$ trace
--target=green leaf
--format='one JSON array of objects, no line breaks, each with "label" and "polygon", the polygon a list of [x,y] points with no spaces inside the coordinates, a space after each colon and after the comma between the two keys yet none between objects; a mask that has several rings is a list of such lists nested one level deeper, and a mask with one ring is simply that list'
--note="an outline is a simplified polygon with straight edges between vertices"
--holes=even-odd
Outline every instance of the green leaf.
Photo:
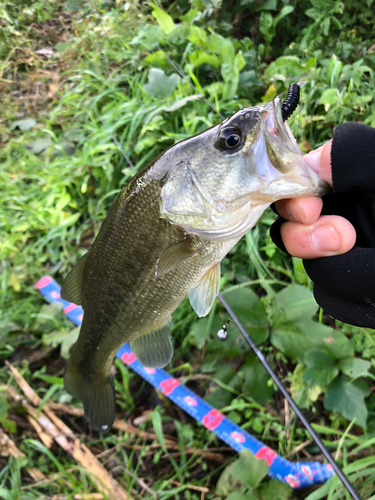
[{"label": "green leaf", "polygon": [[60,53],[64,52],[65,51],[70,48],[70,47],[74,45],[74,42],[60,42],[62,43],[57,43],[55,46],[55,50]]},{"label": "green leaf", "polygon": [[364,375],[368,371],[372,364],[368,361],[361,359],[351,357],[342,360],[339,362],[338,367],[344,374],[349,376],[353,378],[360,375]]},{"label": "green leaf", "polygon": [[265,461],[256,459],[249,449],[243,449],[240,453],[239,458],[234,462],[225,468],[217,483],[217,493],[225,496],[231,493],[241,494],[246,487],[252,488],[258,485],[261,481],[268,473],[269,467]]},{"label": "green leaf", "polygon": [[207,43],[207,34],[205,30],[197,26],[191,26],[191,31],[189,37],[189,41],[194,44],[201,45],[206,45]]},{"label": "green leaf", "polygon": [[186,14],[179,17],[179,19],[183,22],[188,24],[189,25],[192,23],[195,18],[196,17],[200,15],[200,12],[196,9],[190,9]]},{"label": "green leaf", "polygon": [[156,410],[155,410],[151,413],[153,428],[155,433],[162,448],[165,453],[169,453],[168,452],[166,448],[164,434],[163,435],[162,421],[160,413]]},{"label": "green leaf", "polygon": [[68,141],[77,143],[83,140],[84,138],[84,133],[82,129],[80,128],[73,128],[75,127],[68,129],[64,134],[64,136]]},{"label": "green leaf", "polygon": [[240,453],[240,457],[233,465],[231,472],[233,476],[241,482],[248,486],[252,487],[256,487],[268,473],[269,469],[268,464],[264,460],[255,458],[254,454],[250,450],[246,449],[242,449]]},{"label": "green leaf", "polygon": [[239,72],[236,66],[229,64],[221,64],[221,74],[223,78],[226,83],[224,88],[223,99],[229,100],[234,98],[237,91],[239,79]]},{"label": "green leaf", "polygon": [[274,19],[273,23],[274,29],[280,21],[282,19],[291,13],[294,9],[294,7],[290,5],[287,5],[283,7],[280,12]]},{"label": "green leaf", "polygon": [[143,87],[146,93],[151,96],[156,97],[166,97],[174,91],[180,81],[180,77],[174,73],[169,76],[166,75],[163,70],[155,68],[151,68],[148,75],[149,83],[145,84]]},{"label": "green leaf", "polygon": [[195,52],[189,56],[189,60],[193,67],[196,67],[202,64],[208,64],[216,68],[220,67],[220,61],[219,57],[211,54],[209,54],[203,51],[198,51],[196,52]]},{"label": "green leaf", "polygon": [[[7,419],[9,418],[4,417],[0,417],[0,423],[3,428],[6,432],[15,433],[17,432],[17,426],[15,422],[12,420]],[[1,495],[0,498],[2,498]]]},{"label": "green leaf", "polygon": [[310,279],[306,272],[305,268],[304,268],[302,259],[294,257],[292,257],[293,269],[294,273],[294,277],[298,284],[304,285],[306,288],[311,283]]},{"label": "green leaf", "polygon": [[273,19],[271,14],[267,11],[263,10],[260,15],[259,22],[259,30],[262,35],[266,41],[266,42],[270,43],[275,35],[275,30],[273,24]]},{"label": "green leaf", "polygon": [[55,385],[62,386],[64,385],[62,377],[58,377],[44,374],[38,371],[33,374],[33,378],[37,378],[41,380],[45,381],[49,384],[53,384]]},{"label": "green leaf", "polygon": [[42,336],[42,340],[44,344],[49,345],[56,347],[60,344],[60,353],[63,358],[68,359],[70,354],[69,353],[71,346],[77,341],[79,334],[80,326],[75,328],[68,332],[56,331]]},{"label": "green leaf", "polygon": [[312,8],[305,10],[305,15],[315,20],[319,19],[322,15],[322,12],[317,9],[313,8]]},{"label": "green leaf", "polygon": [[5,500],[14,500],[14,496],[13,493],[12,493],[8,490],[10,489],[4,488],[0,486],[0,497],[4,499]]},{"label": "green leaf", "polygon": [[265,0],[265,1],[261,3],[261,9],[262,11],[267,10],[276,10],[277,6],[277,0]]},{"label": "green leaf", "polygon": [[272,311],[272,327],[270,339],[272,344],[279,350],[295,361],[302,363],[304,358],[305,352],[314,347],[319,348],[327,352],[335,359],[345,358],[352,354],[352,348],[351,344],[346,337],[339,332],[312,320],[312,316],[316,312],[317,306],[313,296],[312,292],[299,285],[291,285],[276,294],[275,300]]},{"label": "green leaf", "polygon": [[328,385],[336,376],[339,372],[336,366],[335,361],[328,353],[320,349],[311,349],[304,355],[304,361],[307,367],[303,376],[303,381],[310,387],[319,385],[324,386]]},{"label": "green leaf", "polygon": [[364,399],[370,394],[370,390],[366,383],[362,380],[356,380],[352,382],[346,377],[338,377],[332,381],[327,390],[324,401],[324,407],[330,411],[336,411],[342,414],[346,419],[351,420],[356,419],[356,424],[365,428],[368,413]]},{"label": "green leaf", "polygon": [[64,5],[65,9],[71,11],[75,12],[79,11],[83,8],[83,4],[82,0],[67,0]]},{"label": "green leaf", "polygon": [[5,393],[1,394],[0,392],[0,418],[2,418],[6,417],[8,411],[8,407],[7,398]]},{"label": "green leaf", "polygon": [[251,336],[255,343],[258,344],[265,342],[267,340],[269,333],[268,327],[269,327],[267,318],[264,306],[257,295],[249,288],[237,288],[227,292],[224,290],[223,295],[225,299],[243,325],[245,329],[251,332]]},{"label": "green leaf", "polygon": [[78,213],[73,214],[61,219],[60,222],[60,227],[70,227],[74,225],[79,219],[81,216],[80,212],[76,212]]},{"label": "green leaf", "polygon": [[32,150],[34,154],[38,155],[46,150],[50,147],[53,146],[53,142],[50,136],[47,136],[43,138],[39,138],[34,141],[29,142],[26,146],[27,148]]},{"label": "green leaf", "polygon": [[209,321],[209,317],[205,317],[200,319],[193,324],[189,331],[188,336],[189,342],[196,346],[200,351],[204,345],[211,337],[211,332],[216,332],[222,327],[222,323],[216,315],[209,329],[208,327]]},{"label": "green leaf", "polygon": [[242,55],[243,54],[237,53],[235,56],[235,64],[239,72],[243,71],[242,70],[246,65],[246,61]]},{"label": "green leaf", "polygon": [[246,392],[259,403],[263,405],[267,404],[273,393],[273,389],[271,385],[266,385],[269,379],[269,375],[257,357],[253,352],[249,352],[246,356],[246,359],[244,363],[241,367],[240,372],[244,374],[244,382],[241,389],[242,393]]},{"label": "green leaf", "polygon": [[295,56],[281,56],[270,64],[265,71],[265,75],[269,78],[277,78],[283,80],[289,80],[294,77],[299,77],[306,74],[314,65],[316,61],[314,57],[303,63]]},{"label": "green leaf", "polygon": [[292,375],[290,388],[292,396],[295,401],[297,405],[303,408],[308,408],[310,401],[315,402],[319,396],[322,391],[319,386],[308,388],[307,384],[303,380],[303,376],[306,370],[306,368],[301,364],[297,364],[294,370]]},{"label": "green leaf", "polygon": [[338,102],[338,93],[337,89],[328,89],[324,91],[319,100],[319,104],[323,104],[334,105]]},{"label": "green leaf", "polygon": [[234,46],[231,40],[223,37],[215,33],[212,33],[209,38],[208,44],[208,48],[214,53],[219,55],[221,59],[222,63],[231,65],[233,66],[235,62],[235,53]]},{"label": "green leaf", "polygon": [[37,122],[34,118],[26,118],[24,119],[18,120],[12,123],[10,127],[11,130],[15,130],[13,129],[18,128],[24,132],[29,130],[34,126],[35,126]]},{"label": "green leaf", "polygon": [[166,112],[173,112],[179,109],[187,104],[188,102],[201,99],[202,95],[197,94],[199,95],[194,95],[185,97],[176,101],[170,106],[164,108],[165,113]]},{"label": "green leaf", "polygon": [[147,56],[143,61],[146,64],[152,66],[156,65],[159,66],[165,66],[169,63],[168,62],[165,52],[158,50]]},{"label": "green leaf", "polygon": [[257,498],[255,494],[251,491],[247,491],[246,493],[236,492],[234,492],[230,493],[226,499],[227,500],[257,500]]},{"label": "green leaf", "polygon": [[310,1],[314,8],[318,9],[321,12],[328,12],[333,6],[333,0],[310,0]]},{"label": "green leaf", "polygon": [[152,14],[153,16],[164,33],[167,35],[174,31],[176,27],[174,22],[171,16],[151,2],[150,4],[153,8]]},{"label": "green leaf", "polygon": [[231,472],[235,462],[230,463],[223,471],[220,476],[217,482],[216,489],[217,494],[221,495],[226,496],[233,492],[237,490],[243,490],[245,486],[242,482],[238,481],[232,474]]},{"label": "green leaf", "polygon": [[260,485],[259,490],[259,497],[263,500],[286,500],[292,497],[292,489],[289,485],[282,482],[276,479],[271,479],[271,481],[265,484]]}]

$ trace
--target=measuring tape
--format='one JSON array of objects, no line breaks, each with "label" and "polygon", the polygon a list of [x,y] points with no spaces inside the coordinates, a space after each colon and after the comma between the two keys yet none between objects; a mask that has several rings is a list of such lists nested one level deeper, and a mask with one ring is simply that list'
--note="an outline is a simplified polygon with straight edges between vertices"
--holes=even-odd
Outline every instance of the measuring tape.
[{"label": "measuring tape", "polygon": [[[129,343],[125,343],[119,350],[116,355],[123,363],[130,367],[143,378],[191,416],[215,434],[237,452],[247,448],[254,454],[256,458],[265,460],[269,467],[269,476],[288,484],[294,489],[325,483],[334,473],[331,465],[317,462],[299,462],[293,463],[288,461],[237,425],[185,386],[178,380],[162,369],[145,368],[138,360],[130,348]],[[61,299],[60,292],[60,287],[52,277],[44,276],[33,286],[51,303],[62,303],[64,314],[77,326],[81,325],[84,313],[81,307]]]}]

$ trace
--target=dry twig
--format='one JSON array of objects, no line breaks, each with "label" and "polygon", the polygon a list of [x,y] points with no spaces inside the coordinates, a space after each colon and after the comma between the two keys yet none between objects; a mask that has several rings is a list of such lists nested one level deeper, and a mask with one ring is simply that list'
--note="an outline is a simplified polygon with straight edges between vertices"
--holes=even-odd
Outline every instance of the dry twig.
[{"label": "dry twig", "polygon": [[[108,495],[116,500],[131,500],[131,498],[122,487],[109,473],[100,463],[86,446],[79,441],[68,427],[45,405],[42,411],[38,414],[38,410],[28,403],[24,402],[23,404],[30,414],[50,435],[54,440],[78,462],[85,468],[90,471],[97,481],[98,488],[102,491],[104,495]],[[9,362],[5,361],[22,391],[34,406],[40,406],[41,400],[22,376]]]},{"label": "dry twig", "polygon": [[[10,455],[14,457],[25,457],[25,454],[19,450],[12,440],[5,434],[0,427],[0,456],[8,456]],[[28,473],[34,481],[45,480],[45,475],[36,468],[30,468],[26,469]]]}]

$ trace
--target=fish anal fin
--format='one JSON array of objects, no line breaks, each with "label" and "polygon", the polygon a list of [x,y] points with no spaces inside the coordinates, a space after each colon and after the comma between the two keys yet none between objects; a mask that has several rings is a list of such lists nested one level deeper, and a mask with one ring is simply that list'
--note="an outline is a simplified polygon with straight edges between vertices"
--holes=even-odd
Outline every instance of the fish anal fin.
[{"label": "fish anal fin", "polygon": [[148,368],[161,368],[168,364],[172,357],[173,353],[173,349],[171,341],[171,331],[168,323],[157,329],[147,334],[141,336],[130,342],[131,349],[141,364]]},{"label": "fish anal fin", "polygon": [[96,374],[94,378],[90,380],[82,375],[79,371],[73,364],[69,362],[64,373],[64,385],[67,392],[81,400],[84,406],[85,418],[90,424],[93,430],[99,432],[108,432],[112,426],[115,418],[115,399],[113,379],[111,375],[105,376],[100,376]]},{"label": "fish anal fin", "polygon": [[206,316],[209,312],[217,295],[218,295],[220,287],[220,263],[217,263],[209,269],[198,284],[189,291],[189,299],[193,308],[199,317]]},{"label": "fish anal fin", "polygon": [[155,276],[159,277],[164,274],[169,272],[176,266],[184,261],[188,258],[193,256],[199,251],[192,246],[192,239],[187,238],[182,241],[172,244],[163,251],[156,263]]},{"label": "fish anal fin", "polygon": [[61,290],[61,297],[62,299],[73,303],[78,305],[82,305],[82,295],[83,273],[85,266],[87,258],[88,253],[86,253],[78,262],[72,270],[68,274],[63,283]]}]

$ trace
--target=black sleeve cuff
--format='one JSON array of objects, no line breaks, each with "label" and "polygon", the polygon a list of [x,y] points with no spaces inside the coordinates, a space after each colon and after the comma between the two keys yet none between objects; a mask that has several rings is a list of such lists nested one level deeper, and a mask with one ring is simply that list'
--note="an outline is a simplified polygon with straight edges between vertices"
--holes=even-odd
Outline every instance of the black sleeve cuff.
[{"label": "black sleeve cuff", "polygon": [[346,123],[337,127],[333,137],[331,157],[333,184],[333,189],[334,193],[346,193],[353,189],[359,188],[368,192],[369,188],[374,192],[375,186],[375,129],[371,127],[358,123]]}]

